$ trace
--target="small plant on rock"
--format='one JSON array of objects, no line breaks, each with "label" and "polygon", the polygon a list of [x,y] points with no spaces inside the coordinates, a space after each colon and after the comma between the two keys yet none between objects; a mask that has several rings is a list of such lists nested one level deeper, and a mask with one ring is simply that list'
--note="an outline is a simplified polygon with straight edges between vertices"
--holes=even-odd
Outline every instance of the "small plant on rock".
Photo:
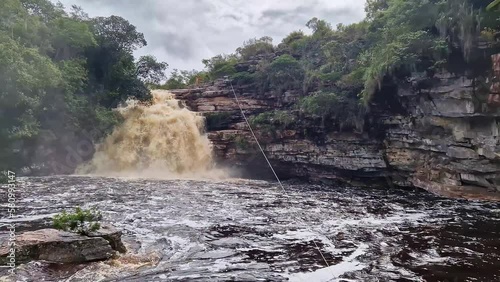
[{"label": "small plant on rock", "polygon": [[234,143],[238,149],[245,150],[249,148],[251,144],[250,143],[246,137],[240,136],[236,136],[234,139]]},{"label": "small plant on rock", "polygon": [[86,235],[99,229],[101,227],[99,222],[102,218],[101,212],[96,210],[95,208],[87,209],[82,209],[78,206],[73,213],[68,213],[65,211],[59,214],[54,216],[53,221],[53,227],[57,229],[72,232],[77,233],[81,235]]}]

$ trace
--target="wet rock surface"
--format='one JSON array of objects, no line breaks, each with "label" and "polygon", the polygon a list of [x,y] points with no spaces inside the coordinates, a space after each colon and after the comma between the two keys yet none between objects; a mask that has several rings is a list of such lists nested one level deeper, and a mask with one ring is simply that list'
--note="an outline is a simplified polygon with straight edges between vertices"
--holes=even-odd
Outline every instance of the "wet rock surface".
[{"label": "wet rock surface", "polygon": [[[83,236],[73,233],[48,228],[22,233],[16,237],[15,256],[17,262],[24,262],[34,260],[41,260],[53,263],[80,263],[107,259],[113,256],[114,252],[107,240],[100,237],[89,237]],[[9,253],[7,244],[3,244],[0,248],[0,262],[5,262]]]},{"label": "wet rock surface", "polygon": [[105,224],[101,226],[99,230],[94,231],[87,235],[88,237],[97,238],[102,238],[106,240],[113,250],[117,251],[121,253],[126,253],[127,250],[123,243],[121,239],[122,235],[122,231],[119,230],[110,225]]},{"label": "wet rock surface", "polygon": [[[378,189],[301,184],[285,184],[289,197],[273,182],[240,180],[212,181],[128,179],[65,176],[59,177],[27,178],[19,188],[18,203],[19,209],[17,218],[0,220],[1,225],[15,223],[19,233],[48,226],[53,214],[75,206],[94,205],[103,212],[104,219],[123,231],[123,240],[128,249],[127,255],[112,261],[65,265],[34,262],[18,265],[14,279],[28,281],[289,281],[423,281],[498,281],[500,277],[500,203],[445,199],[420,190]],[[315,245],[321,250],[330,266],[326,266]],[[1,229],[0,240],[7,238],[8,233]],[[7,269],[1,269],[0,276],[7,276]],[[144,258],[126,257],[131,254]]]}]

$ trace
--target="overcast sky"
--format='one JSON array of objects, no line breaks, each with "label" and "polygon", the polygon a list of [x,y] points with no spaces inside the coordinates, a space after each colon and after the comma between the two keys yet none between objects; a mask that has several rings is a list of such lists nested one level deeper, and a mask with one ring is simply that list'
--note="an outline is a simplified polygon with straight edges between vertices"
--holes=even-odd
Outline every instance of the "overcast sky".
[{"label": "overcast sky", "polygon": [[182,0],[60,0],[67,8],[74,4],[82,7],[91,17],[115,15],[122,16],[134,25],[145,35],[148,45],[136,52],[136,56],[151,54],[168,63],[170,72],[173,68],[184,69],[196,69],[200,70],[204,67],[200,60],[224,53],[231,53],[247,39],[256,37],[271,36],[276,44],[280,42],[282,38],[292,31],[300,29],[306,31],[305,23],[314,16],[326,20],[334,26],[338,23],[346,24],[360,21],[364,16],[364,6],[365,0]]}]

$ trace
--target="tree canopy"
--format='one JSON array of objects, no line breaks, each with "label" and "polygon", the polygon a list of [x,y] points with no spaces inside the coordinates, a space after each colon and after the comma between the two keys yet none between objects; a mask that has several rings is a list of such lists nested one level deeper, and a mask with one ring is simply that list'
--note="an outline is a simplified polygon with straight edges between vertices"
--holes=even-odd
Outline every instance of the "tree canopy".
[{"label": "tree canopy", "polygon": [[[153,56],[144,56],[135,62],[132,51],[147,44],[142,33],[126,20],[117,16],[91,18],[79,7],[73,6],[70,13],[66,12],[63,6],[47,0],[6,0],[0,2],[0,145],[0,172],[7,169],[14,170],[24,168],[43,169],[47,172],[69,173],[77,163],[67,164],[68,150],[83,140],[93,142],[104,136],[119,120],[111,109],[129,97],[134,97],[145,100],[151,98],[145,83],[157,83],[165,78],[163,73],[168,64],[157,61]],[[65,165],[66,171],[54,171],[54,167]],[[91,154],[85,153],[80,158],[89,158]]]}]

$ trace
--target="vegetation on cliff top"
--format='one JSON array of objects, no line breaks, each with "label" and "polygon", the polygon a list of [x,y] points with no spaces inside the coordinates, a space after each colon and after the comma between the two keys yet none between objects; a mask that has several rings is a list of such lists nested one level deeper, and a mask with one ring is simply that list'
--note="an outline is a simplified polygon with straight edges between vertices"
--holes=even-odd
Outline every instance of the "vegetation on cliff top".
[{"label": "vegetation on cliff top", "polygon": [[335,28],[324,20],[313,18],[305,25],[311,30],[310,35],[300,31],[293,31],[277,45],[273,45],[271,37],[264,37],[247,41],[231,55],[220,55],[204,60],[206,70],[192,75],[201,77],[203,81],[230,76],[236,85],[253,84],[262,94],[269,93],[281,97],[289,90],[298,91],[304,98],[292,107],[299,108],[305,113],[319,116],[322,123],[328,118],[336,119],[340,127],[359,127],[359,119],[375,93],[385,84],[407,79],[413,74],[417,73],[421,76],[432,77],[437,71],[446,70],[453,72],[462,72],[466,69],[475,69],[467,65],[489,57],[480,47],[487,45],[492,53],[496,47],[496,34],[500,29],[499,14],[497,10],[487,11],[490,0],[418,0],[414,1],[396,0],[368,0],[366,4],[366,18],[361,22],[349,25],[338,24]]}]

